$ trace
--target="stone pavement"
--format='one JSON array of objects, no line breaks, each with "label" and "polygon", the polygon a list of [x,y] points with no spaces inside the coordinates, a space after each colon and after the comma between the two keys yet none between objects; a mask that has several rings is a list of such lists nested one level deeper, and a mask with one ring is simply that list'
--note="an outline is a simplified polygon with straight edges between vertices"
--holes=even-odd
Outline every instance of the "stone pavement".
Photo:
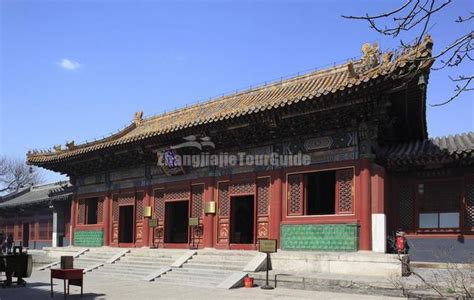
[{"label": "stone pavement", "polygon": [[[229,290],[180,286],[165,284],[161,284],[154,282],[147,282],[115,279],[111,280],[87,274],[85,276],[84,297],[81,299],[130,299],[135,300],[158,299],[240,299],[313,299],[317,298],[324,299],[390,299],[390,297],[362,295],[343,293],[324,292],[278,288],[274,290],[262,290],[258,287],[249,289],[243,288]],[[32,299],[36,300],[45,299],[51,299],[50,295],[49,272],[40,272],[34,271],[32,277],[27,279],[27,287],[23,288],[16,288],[0,289],[0,300],[21,299]],[[63,290],[63,284],[61,280],[55,280],[54,292],[54,299],[63,299],[62,288]],[[80,299],[80,289],[71,285],[71,295],[67,299]]]}]

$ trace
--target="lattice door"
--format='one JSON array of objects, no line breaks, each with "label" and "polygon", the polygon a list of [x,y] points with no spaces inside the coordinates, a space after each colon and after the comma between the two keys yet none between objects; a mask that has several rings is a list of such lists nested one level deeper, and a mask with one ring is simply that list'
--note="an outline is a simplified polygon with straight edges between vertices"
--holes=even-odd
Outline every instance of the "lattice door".
[{"label": "lattice door", "polygon": [[158,226],[154,228],[154,242],[155,246],[163,245],[164,241],[164,226],[165,208],[164,193],[164,189],[159,189],[154,191],[154,205],[153,218],[157,219],[158,221]]},{"label": "lattice door", "polygon": [[204,203],[204,184],[197,185],[193,185],[191,188],[191,217],[199,218],[199,226],[193,228],[190,234],[191,239],[190,244],[197,247],[202,244],[203,234],[203,218],[204,211],[203,207]]},{"label": "lattice door", "polygon": [[303,178],[303,174],[294,174],[288,176],[287,191],[287,215],[294,216],[303,215],[304,209],[304,201]]},{"label": "lattice door", "polygon": [[354,191],[354,174],[353,169],[345,169],[336,171],[336,194],[337,214],[349,214],[353,213]]},{"label": "lattice door", "polygon": [[78,224],[85,224],[85,213],[86,215],[85,206],[85,199],[79,199],[78,202],[78,216],[77,221],[78,219]]},{"label": "lattice door", "polygon": [[229,217],[230,209],[229,182],[222,182],[218,184],[218,214],[217,243],[222,244],[229,244],[229,225],[230,215]]},{"label": "lattice door", "polygon": [[135,195],[135,224],[136,228],[135,233],[135,242],[138,243],[142,243],[143,241],[143,222],[144,224],[143,215],[143,203],[144,193],[142,192],[137,192]]},{"label": "lattice door", "polygon": [[119,205],[135,205],[135,194],[133,193],[130,193],[126,194],[114,195],[112,201],[112,236],[112,242],[118,244],[119,240]]},{"label": "lattice door", "polygon": [[269,238],[269,213],[270,191],[270,177],[264,178],[258,178],[257,181],[257,238]]},{"label": "lattice door", "polygon": [[98,198],[97,211],[97,223],[102,223],[103,221],[104,202],[104,198]]}]

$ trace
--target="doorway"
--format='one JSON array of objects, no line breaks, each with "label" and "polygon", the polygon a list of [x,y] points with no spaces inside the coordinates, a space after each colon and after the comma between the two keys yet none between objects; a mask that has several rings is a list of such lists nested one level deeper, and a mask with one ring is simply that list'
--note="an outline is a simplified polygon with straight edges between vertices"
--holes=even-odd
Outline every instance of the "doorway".
[{"label": "doorway", "polygon": [[189,212],[188,214],[189,206],[189,201],[181,201],[165,202],[165,243],[188,243],[188,230]]},{"label": "doorway", "polygon": [[254,209],[254,195],[248,196],[239,196],[231,197],[231,235],[230,244],[254,244],[255,229],[254,218],[255,220]]},{"label": "doorway", "polygon": [[119,243],[134,243],[134,205],[127,205],[125,206],[120,206],[119,209]]},{"label": "doorway", "polygon": [[30,228],[30,224],[28,223],[23,223],[22,234],[22,246],[24,247],[28,247],[29,245]]}]

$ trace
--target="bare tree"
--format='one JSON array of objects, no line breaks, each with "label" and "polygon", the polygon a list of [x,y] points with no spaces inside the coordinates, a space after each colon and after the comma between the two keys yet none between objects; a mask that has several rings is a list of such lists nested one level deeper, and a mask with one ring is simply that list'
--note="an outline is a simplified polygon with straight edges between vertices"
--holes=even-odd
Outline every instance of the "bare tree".
[{"label": "bare tree", "polygon": [[[418,46],[423,41],[423,37],[427,32],[434,21],[434,17],[440,16],[446,7],[455,2],[451,0],[407,0],[404,4],[393,10],[375,15],[351,16],[343,16],[344,18],[360,20],[364,20],[369,23],[369,27],[383,35],[397,38],[401,33],[419,30],[415,39],[414,46]],[[470,29],[466,33],[460,36],[455,36],[449,44],[444,46],[443,50],[433,54],[433,59],[439,59],[438,63],[430,68],[435,71],[447,68],[454,68],[459,66],[464,63],[472,64],[474,57],[474,31]],[[447,104],[457,98],[461,93],[474,90],[471,84],[474,79],[474,74],[459,74],[455,77],[449,77],[455,86],[453,94],[450,98],[432,106],[438,106]],[[469,12],[464,16],[460,16],[452,22],[459,23],[464,23],[474,20],[474,12]],[[404,48],[410,47],[400,39],[401,47]],[[457,0],[457,4],[461,3]]]},{"label": "bare tree", "polygon": [[27,166],[25,162],[19,159],[8,158],[0,155],[0,194],[18,191],[18,190],[31,184],[36,184],[41,182],[42,180],[38,169],[33,167]]}]

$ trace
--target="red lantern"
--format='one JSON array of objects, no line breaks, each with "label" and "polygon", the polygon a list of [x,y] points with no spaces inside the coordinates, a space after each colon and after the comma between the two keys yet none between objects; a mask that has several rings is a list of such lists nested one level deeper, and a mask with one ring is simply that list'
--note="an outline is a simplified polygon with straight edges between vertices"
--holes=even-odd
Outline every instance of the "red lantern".
[{"label": "red lantern", "polygon": [[397,231],[396,235],[395,246],[398,253],[405,253],[406,251],[406,242],[405,233],[402,231]]}]

